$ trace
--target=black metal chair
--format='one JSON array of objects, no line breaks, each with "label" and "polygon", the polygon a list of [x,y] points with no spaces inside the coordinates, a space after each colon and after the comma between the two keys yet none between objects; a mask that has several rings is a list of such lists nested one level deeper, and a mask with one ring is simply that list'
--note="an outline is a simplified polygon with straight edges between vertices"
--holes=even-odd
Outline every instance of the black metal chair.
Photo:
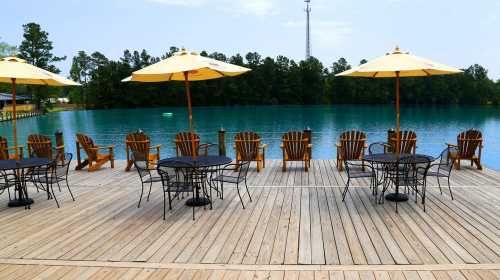
[{"label": "black metal chair", "polygon": [[[220,187],[221,197],[223,197],[223,193],[224,183],[228,183],[236,185],[237,190],[240,201],[242,205],[243,209],[246,209],[240,192],[239,184],[244,182],[246,190],[249,197],[250,202],[253,202],[248,188],[247,181],[247,175],[250,165],[250,161],[240,161],[239,163],[229,164],[226,165],[217,172],[215,177],[211,177],[210,181],[213,182],[220,183]],[[235,172],[238,175],[234,175]]]},{"label": "black metal chair", "polygon": [[53,189],[53,185],[57,184],[59,191],[61,191],[61,182],[65,182],[67,188],[70,194],[73,201],[75,201],[75,199],[68,182],[68,177],[69,169],[72,159],[73,154],[69,153],[62,153],[60,152],[55,154],[53,164],[45,166],[34,168],[28,172],[28,181],[34,184],[38,191],[40,189],[47,192],[48,199],[54,198],[56,202],[58,208],[60,207],[59,203],[56,197]]},{"label": "black metal chair", "polygon": [[370,155],[375,154],[383,154],[388,153],[391,151],[391,147],[388,143],[384,142],[376,142],[369,145],[368,150]]},{"label": "black metal chair", "polygon": [[16,175],[14,172],[10,172],[0,171],[0,195],[3,194],[7,189],[9,200],[11,200],[10,187],[15,187],[17,179]]},{"label": "black metal chair", "polygon": [[[166,195],[168,195],[169,209],[170,211],[172,208],[172,202],[175,198],[179,198],[179,195],[186,193],[191,193],[193,198],[195,197],[195,184],[198,182],[194,182],[193,172],[196,172],[194,168],[190,165],[186,163],[179,162],[175,168],[159,165],[158,164],[157,171],[161,178],[163,189],[163,218],[165,221],[166,213],[166,202],[167,198]],[[192,207],[193,215],[193,221],[195,218],[195,207]]]},{"label": "black metal chair", "polygon": [[[391,153],[391,147],[388,143],[384,142],[376,142],[371,144],[370,144],[368,148],[368,151],[370,155],[377,154],[384,154]],[[384,164],[378,163],[372,163],[372,167],[375,171],[376,179],[377,186],[383,184],[384,176],[383,177],[384,169],[385,168]]]},{"label": "black metal chair", "polygon": [[431,169],[427,172],[427,176],[432,177],[436,177],[440,192],[442,195],[442,190],[440,180],[440,178],[446,178],[451,198],[453,200],[453,196],[450,183],[450,179],[452,168],[453,170],[454,159],[458,153],[458,148],[454,146],[447,147],[440,153],[439,162],[431,163],[430,168]]},{"label": "black metal chair", "polygon": [[[417,196],[421,195],[424,212],[425,210],[425,203],[426,181],[427,175],[430,165],[430,160],[427,158],[419,158],[418,160],[413,156],[402,157],[397,163],[386,165],[386,169],[384,172],[385,176],[384,181],[384,185],[381,196],[379,197],[379,201],[382,202],[384,198],[385,191],[392,185],[399,188],[399,192],[402,192],[401,188],[404,188],[404,193],[408,194],[410,189],[415,195],[415,202],[417,202]],[[396,212],[398,212],[398,201],[396,201]]]},{"label": "black metal chair", "polygon": [[151,191],[153,183],[162,182],[162,176],[155,176],[152,172],[156,170],[156,165],[152,165],[148,159],[146,154],[139,152],[133,152],[132,157],[133,163],[139,175],[141,182],[141,192],[139,201],[137,206],[139,209],[141,203],[144,191],[144,186],[149,183],[149,189],[147,197],[147,201],[149,201]]},{"label": "black metal chair", "polygon": [[370,187],[372,190],[372,194],[375,195],[378,193],[378,186],[377,181],[376,172],[372,165],[364,163],[360,160],[344,160],[344,165],[346,173],[348,178],[344,189],[342,195],[342,201],[345,201],[345,198],[349,189],[351,180],[354,179],[366,178],[370,178]]}]

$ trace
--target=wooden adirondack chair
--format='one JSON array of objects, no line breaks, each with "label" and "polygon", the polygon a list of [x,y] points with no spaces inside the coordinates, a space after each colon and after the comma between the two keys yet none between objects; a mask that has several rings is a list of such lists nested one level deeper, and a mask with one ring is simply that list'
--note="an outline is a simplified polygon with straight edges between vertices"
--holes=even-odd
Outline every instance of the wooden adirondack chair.
[{"label": "wooden adirondack chair", "polygon": [[456,169],[460,169],[460,160],[471,160],[471,167],[475,163],[478,170],[482,170],[481,160],[481,156],[483,145],[482,133],[480,131],[473,129],[468,130],[460,133],[457,137],[457,144],[446,144],[450,147],[456,147],[458,150],[458,152],[454,159]]},{"label": "wooden adirondack chair", "polygon": [[283,154],[283,164],[282,171],[285,172],[286,170],[286,161],[300,161],[304,162],[304,166],[306,173],[310,165],[312,145],[310,142],[310,140],[304,132],[300,131],[292,131],[284,134],[282,138],[282,142],[281,146]]},{"label": "wooden adirondack chair", "polygon": [[[76,147],[77,151],[77,163],[76,170],[80,170],[89,165],[88,170],[89,172],[97,170],[104,164],[109,161],[111,165],[111,168],[114,168],[114,145],[106,146],[99,146],[95,145],[92,139],[86,135],[79,133],[76,135],[77,137]],[[83,149],[87,155],[87,158],[83,162],[81,161],[80,150]],[[108,150],[108,153],[100,153],[101,150]]]},{"label": "wooden adirondack chair", "polygon": [[364,158],[365,149],[367,148],[366,141],[366,134],[363,132],[353,130],[351,131],[346,131],[341,134],[339,138],[339,142],[337,145],[337,167],[339,171],[343,171],[343,164],[345,160],[361,160],[364,167],[363,156]]},{"label": "wooden adirondack chair", "polygon": [[[157,145],[153,146],[150,145],[150,139],[147,135],[142,132],[135,132],[127,135],[125,140],[126,146],[126,151],[127,165],[125,171],[129,171],[133,165],[133,160],[131,156],[133,153],[137,153],[142,154],[148,159],[148,163],[153,167],[156,167],[156,163],[160,160],[160,149],[161,145]],[[152,153],[152,151],[156,151],[156,153]]]},{"label": "wooden adirondack chair", "polygon": [[28,136],[27,144],[28,150],[28,156],[31,157],[35,157],[48,158],[52,159],[55,155],[53,154],[54,152],[52,148],[52,141],[50,137],[44,135],[36,134],[32,134]]},{"label": "wooden adirondack chair", "polygon": [[260,172],[261,168],[265,168],[265,149],[267,148],[267,144],[261,144],[261,138],[257,133],[253,132],[240,132],[235,135],[235,142],[234,146],[236,157],[236,164],[239,164],[240,161],[257,161],[257,172]]},{"label": "wooden adirondack chair", "polygon": [[[197,134],[189,132],[179,132],[176,136],[175,140],[176,150],[176,155],[179,156],[204,156],[208,155],[208,148],[214,144],[200,144],[200,138]],[[194,143],[194,148],[193,146]]]},{"label": "wooden adirondack chair", "polygon": [[[8,146],[8,142],[6,138],[0,136],[0,160],[16,159],[15,155],[15,151],[17,147],[18,153],[18,159],[22,159],[24,157],[23,152],[23,146],[11,147]],[[11,153],[8,151],[13,151],[13,154],[9,154]]]},{"label": "wooden adirondack chair", "polygon": [[[415,154],[416,152],[416,148],[417,136],[415,132],[413,131],[400,131],[399,148],[399,153],[402,154]],[[396,149],[397,137],[396,133],[393,133],[390,137],[389,145],[392,147],[392,152],[396,152]]]}]

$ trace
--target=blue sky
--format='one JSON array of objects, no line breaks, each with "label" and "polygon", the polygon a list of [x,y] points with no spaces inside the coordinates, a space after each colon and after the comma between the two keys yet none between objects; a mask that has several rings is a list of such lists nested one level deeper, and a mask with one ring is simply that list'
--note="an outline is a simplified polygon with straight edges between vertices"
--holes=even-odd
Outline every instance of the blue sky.
[{"label": "blue sky", "polygon": [[[99,51],[113,59],[120,57],[125,49],[145,49],[157,57],[173,45],[194,50],[220,51],[228,55],[256,51],[266,56],[274,57],[281,54],[300,61],[305,55],[305,25],[304,2],[299,0],[47,0],[19,0],[2,2],[0,39],[16,46],[22,39],[22,24],[35,21],[50,33],[55,55],[68,55],[68,60],[57,65],[67,74],[73,56],[80,49],[88,52]],[[363,58],[370,59],[381,55],[398,45],[416,55],[461,68],[476,63],[486,66],[492,79],[500,79],[500,1],[486,0],[471,1],[431,0],[312,0],[312,53],[327,66],[340,57],[345,57],[351,64],[356,64]]]}]

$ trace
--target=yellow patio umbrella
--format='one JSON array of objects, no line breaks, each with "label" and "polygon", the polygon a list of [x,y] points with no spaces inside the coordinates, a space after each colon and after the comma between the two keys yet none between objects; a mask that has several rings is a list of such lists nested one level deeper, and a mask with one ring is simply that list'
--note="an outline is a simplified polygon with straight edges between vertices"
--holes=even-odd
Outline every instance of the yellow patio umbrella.
[{"label": "yellow patio umbrella", "polygon": [[252,70],[247,68],[223,62],[217,60],[202,56],[195,52],[190,52],[183,48],[181,51],[177,52],[172,56],[159,62],[134,72],[128,77],[122,80],[124,82],[134,81],[139,82],[153,82],[176,81],[184,81],[186,95],[188,108],[189,126],[190,131],[193,132],[192,117],[192,108],[189,82],[237,76]]},{"label": "yellow patio umbrella", "polygon": [[12,86],[12,100],[13,118],[12,122],[13,128],[13,133],[14,147],[16,147],[15,152],[16,160],[18,157],[17,141],[16,120],[16,84],[42,85],[55,86],[76,86],[80,84],[58,75],[32,65],[25,62],[25,60],[15,57],[6,57],[4,58],[0,58],[0,83],[10,83]]},{"label": "yellow patio umbrella", "polygon": [[[396,130],[397,140],[399,143],[400,131],[400,77],[410,77],[427,76],[453,74],[461,73],[461,70],[412,55],[407,52],[402,52],[397,46],[394,51],[357,67],[338,74],[336,76],[358,77],[379,78],[396,78]],[[399,154],[399,145],[396,145],[396,153]]]},{"label": "yellow patio umbrella", "polygon": [[130,81],[143,82],[184,81],[187,100],[188,104],[189,124],[190,131],[192,129],[192,116],[191,99],[189,82],[194,81],[207,80],[240,75],[252,70],[247,68],[223,62],[206,57],[201,56],[195,52],[189,52],[185,49],[180,50],[182,51],[177,52],[172,56],[159,62],[134,72],[128,77],[121,81],[126,82]]}]

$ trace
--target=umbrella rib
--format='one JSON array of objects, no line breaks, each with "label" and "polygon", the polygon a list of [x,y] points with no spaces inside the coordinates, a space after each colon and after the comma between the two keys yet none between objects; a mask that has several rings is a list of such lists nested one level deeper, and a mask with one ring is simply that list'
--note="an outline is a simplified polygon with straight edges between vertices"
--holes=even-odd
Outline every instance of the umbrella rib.
[{"label": "umbrella rib", "polygon": [[431,76],[431,74],[427,71],[424,69],[421,70],[428,76]]},{"label": "umbrella rib", "polygon": [[212,70],[219,74],[223,77],[227,76],[222,72],[214,69],[213,69]]},{"label": "umbrella rib", "polygon": [[376,77],[379,72],[377,70],[377,73],[376,71],[372,77],[375,78],[376,78]]}]

